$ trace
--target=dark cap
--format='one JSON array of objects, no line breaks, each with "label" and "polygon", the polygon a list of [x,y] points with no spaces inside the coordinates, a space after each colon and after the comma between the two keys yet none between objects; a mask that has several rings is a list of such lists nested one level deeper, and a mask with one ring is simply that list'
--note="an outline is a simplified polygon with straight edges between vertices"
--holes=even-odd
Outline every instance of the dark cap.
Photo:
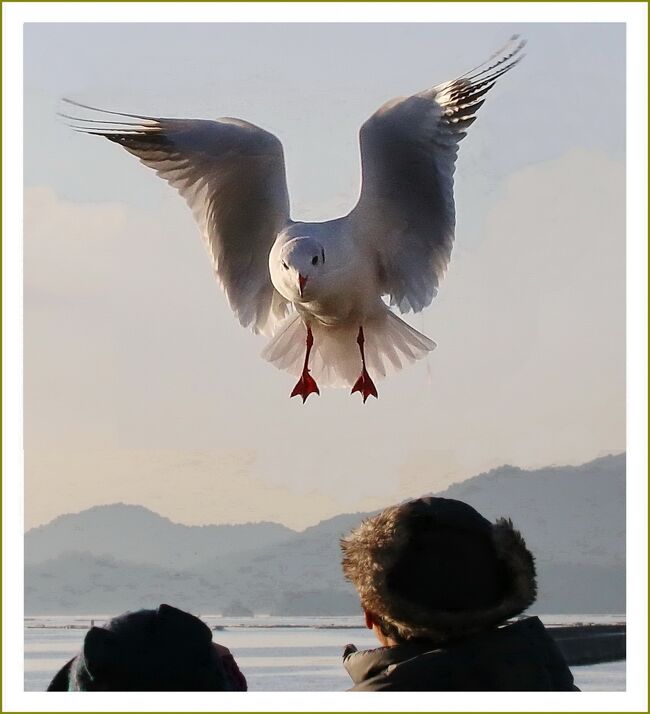
[{"label": "dark cap", "polygon": [[212,634],[208,626],[195,616],[163,603],[157,610],[143,610],[125,613],[111,620],[103,627],[91,627],[85,637],[81,652],[55,676],[47,690],[136,691],[217,691],[230,689],[218,654],[212,642]]}]

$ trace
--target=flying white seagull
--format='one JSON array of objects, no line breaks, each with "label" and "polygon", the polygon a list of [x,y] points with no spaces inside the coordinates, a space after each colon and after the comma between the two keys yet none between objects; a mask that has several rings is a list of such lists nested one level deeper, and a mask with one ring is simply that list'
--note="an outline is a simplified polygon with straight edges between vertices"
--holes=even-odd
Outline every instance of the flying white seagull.
[{"label": "flying white seagull", "polygon": [[273,134],[240,119],[195,120],[159,118],[101,110],[64,99],[77,107],[129,120],[65,116],[76,130],[105,137],[123,146],[179,191],[191,208],[212,256],[215,272],[241,325],[272,336],[262,355],[274,365],[300,377],[291,394],[304,400],[322,386],[349,386],[365,399],[378,394],[371,375],[380,377],[426,355],[436,344],[394,314],[387,302],[401,312],[419,312],[431,303],[451,256],[455,225],[453,177],[459,143],[495,81],[519,62],[524,42],[515,37],[484,64],[454,80],[385,104],[361,126],[362,190],[356,206],[347,216],[316,224],[291,220],[282,145]]}]

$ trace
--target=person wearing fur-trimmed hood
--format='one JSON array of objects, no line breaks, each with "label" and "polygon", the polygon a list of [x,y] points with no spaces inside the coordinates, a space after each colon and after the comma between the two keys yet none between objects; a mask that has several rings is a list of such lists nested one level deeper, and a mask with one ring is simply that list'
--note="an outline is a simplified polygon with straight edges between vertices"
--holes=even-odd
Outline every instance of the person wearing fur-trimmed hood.
[{"label": "person wearing fur-trimmed hood", "polygon": [[364,522],[341,540],[343,573],[358,591],[368,628],[373,630],[382,647],[359,652],[354,645],[347,645],[343,653],[344,664],[354,683],[352,691],[577,691],[571,673],[559,649],[538,618],[530,616],[508,624],[508,620],[522,614],[535,600],[537,592],[534,558],[510,520],[502,518],[492,524],[468,504],[451,499],[429,497],[410,501],[387,509]]}]

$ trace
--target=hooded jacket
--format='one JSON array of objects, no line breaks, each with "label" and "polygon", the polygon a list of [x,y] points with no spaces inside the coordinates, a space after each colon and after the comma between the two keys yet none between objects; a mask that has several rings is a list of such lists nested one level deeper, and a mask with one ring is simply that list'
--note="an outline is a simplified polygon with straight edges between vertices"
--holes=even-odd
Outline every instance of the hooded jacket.
[{"label": "hooded jacket", "polygon": [[393,646],[360,651],[348,645],[344,653],[344,665],[354,683],[350,691],[579,691],[573,682],[573,677],[559,649],[538,618],[530,617],[518,622],[453,641],[441,646],[426,640],[412,640]]},{"label": "hooded jacket", "polygon": [[496,627],[521,613],[534,602],[536,595],[536,576],[533,556],[527,548],[523,538],[508,519],[501,518],[492,524],[468,504],[453,499],[426,497],[394,506],[366,520],[341,540],[343,574],[355,586],[364,609],[380,617],[386,629],[383,633],[398,641],[419,640],[447,642]]}]

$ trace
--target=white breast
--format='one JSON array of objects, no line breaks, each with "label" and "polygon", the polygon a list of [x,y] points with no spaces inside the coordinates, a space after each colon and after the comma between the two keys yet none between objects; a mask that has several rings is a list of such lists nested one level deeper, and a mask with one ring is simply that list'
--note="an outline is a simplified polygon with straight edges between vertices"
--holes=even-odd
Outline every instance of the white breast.
[{"label": "white breast", "polygon": [[359,325],[385,308],[380,298],[376,280],[371,271],[365,269],[361,263],[353,262],[341,269],[327,274],[327,281],[321,281],[313,292],[306,291],[306,299],[295,302],[298,310],[306,316],[311,316],[324,325],[341,325],[354,324]]},{"label": "white breast", "polygon": [[332,326],[358,325],[386,309],[380,298],[379,288],[373,262],[360,253],[356,243],[340,231],[327,232],[323,230],[327,224],[321,224],[319,228],[318,241],[323,246],[326,260],[313,269],[307,264],[303,265],[304,274],[309,276],[302,297],[298,285],[298,273],[283,267],[283,247],[287,239],[281,235],[271,250],[269,262],[272,282],[276,288],[286,299],[291,301],[305,319]]}]

